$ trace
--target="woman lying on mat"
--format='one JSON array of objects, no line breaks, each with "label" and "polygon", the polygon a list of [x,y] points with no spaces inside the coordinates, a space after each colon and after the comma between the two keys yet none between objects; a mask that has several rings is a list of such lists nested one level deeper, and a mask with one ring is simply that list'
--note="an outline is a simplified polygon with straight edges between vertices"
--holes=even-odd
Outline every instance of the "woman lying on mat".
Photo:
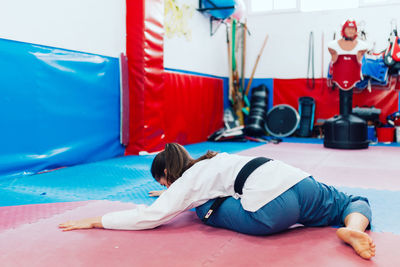
[{"label": "woman lying on mat", "polygon": [[[197,159],[193,159],[182,145],[172,143],[165,146],[165,150],[157,154],[152,163],[151,172],[154,178],[161,184],[168,188],[151,206],[139,205],[135,209],[109,213],[101,217],[91,218],[63,223],[58,226],[66,231],[77,229],[98,228],[132,230],[152,229],[165,223],[184,211],[196,207],[196,214],[208,225],[229,229],[250,235],[267,235],[283,231],[297,223],[307,226],[340,226],[336,233],[339,238],[353,247],[362,258],[369,259],[375,255],[375,245],[370,237],[364,232],[371,220],[371,211],[367,198],[348,195],[339,191],[333,187],[317,182],[308,173],[277,160],[272,160],[265,158],[258,158],[222,153],[209,152]],[[213,203],[222,203],[219,208]]]}]

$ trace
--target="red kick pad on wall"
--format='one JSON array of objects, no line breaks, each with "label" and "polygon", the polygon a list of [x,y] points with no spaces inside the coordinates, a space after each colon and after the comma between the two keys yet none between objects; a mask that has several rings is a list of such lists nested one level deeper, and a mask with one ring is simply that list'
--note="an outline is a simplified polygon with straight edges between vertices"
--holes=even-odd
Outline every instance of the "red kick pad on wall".
[{"label": "red kick pad on wall", "polygon": [[[273,105],[284,104],[288,104],[298,110],[298,99],[303,96],[309,96],[314,98],[316,102],[315,117],[315,122],[319,119],[327,119],[339,113],[339,91],[328,88],[326,79],[315,79],[315,89],[310,89],[307,85],[307,79],[274,79],[273,101]],[[398,104],[399,95],[397,91],[391,90],[373,90],[371,93],[366,90],[353,94],[353,107],[358,106],[372,106],[381,109],[380,121],[385,122],[386,120],[386,116],[397,111],[399,109]]]},{"label": "red kick pad on wall", "polygon": [[176,73],[164,73],[163,58],[163,37],[164,33],[163,22],[164,1],[159,0],[142,0],[138,1],[127,1],[127,49],[129,76],[130,106],[129,142],[125,154],[137,154],[141,151],[154,152],[163,149],[166,142],[176,142],[184,144],[206,141],[207,137],[222,126],[223,106],[223,83],[222,79]]},{"label": "red kick pad on wall", "polygon": [[177,142],[181,144],[187,144],[205,141],[208,136],[223,126],[223,79],[169,72],[165,72],[164,77],[164,98],[165,96],[163,113],[165,126],[164,125],[165,139],[166,142]]}]

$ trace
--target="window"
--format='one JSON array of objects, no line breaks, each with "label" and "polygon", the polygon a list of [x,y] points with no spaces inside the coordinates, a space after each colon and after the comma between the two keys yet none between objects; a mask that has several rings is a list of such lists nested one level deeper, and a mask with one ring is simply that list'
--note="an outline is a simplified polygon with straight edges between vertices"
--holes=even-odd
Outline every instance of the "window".
[{"label": "window", "polygon": [[329,10],[347,9],[363,7],[364,6],[379,5],[400,4],[400,0],[247,0],[247,5],[249,9],[250,13],[255,14],[256,13],[275,12],[296,11],[307,12]]},{"label": "window", "polygon": [[292,10],[296,10],[297,6],[298,0],[249,0],[250,8],[251,12],[254,13],[266,12],[277,11]]},{"label": "window", "polygon": [[392,4],[399,3],[400,3],[400,0],[360,0],[360,6],[378,5]]},{"label": "window", "polygon": [[[358,8],[359,6],[359,0],[307,0],[300,0],[301,4],[300,5],[300,10],[305,12],[314,11],[330,10],[335,9],[343,9]],[[372,0],[368,0],[366,1],[370,1]]]},{"label": "window", "polygon": [[361,0],[360,2],[367,4],[376,3],[388,2],[386,1],[388,0]]}]

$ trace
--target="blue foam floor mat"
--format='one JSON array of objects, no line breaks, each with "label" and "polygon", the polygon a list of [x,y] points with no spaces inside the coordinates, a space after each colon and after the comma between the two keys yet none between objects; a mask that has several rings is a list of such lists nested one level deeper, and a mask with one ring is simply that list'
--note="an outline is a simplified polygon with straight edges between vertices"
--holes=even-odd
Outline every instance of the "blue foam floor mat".
[{"label": "blue foam floor mat", "polygon": [[255,142],[249,141],[247,142],[204,142],[185,146],[185,147],[193,157],[198,157],[202,155],[208,150],[212,150],[218,152],[237,153],[244,150],[249,149],[260,146],[265,144],[266,143]]},{"label": "blue foam floor mat", "polygon": [[336,187],[340,190],[345,192],[349,194],[356,195],[364,196],[368,198],[372,211],[372,224],[371,230],[375,232],[391,232],[396,234],[400,234],[400,223],[399,225],[400,215],[399,211],[400,203],[400,192],[398,191],[379,190],[373,189],[352,188],[346,187]]},{"label": "blue foam floor mat", "polygon": [[[165,189],[155,181],[150,174],[150,168],[154,155],[148,155],[146,156],[128,156],[65,168],[34,175],[15,177],[3,177],[0,181],[0,206],[7,206],[61,202],[81,201],[90,200],[107,200],[130,201],[137,203],[149,204],[153,202],[154,198],[148,198],[148,192],[152,190],[160,190]],[[204,142],[185,146],[193,157],[199,157],[208,150],[223,152],[234,153],[262,145],[264,143],[250,142],[224,142],[220,143],[214,142]]]}]

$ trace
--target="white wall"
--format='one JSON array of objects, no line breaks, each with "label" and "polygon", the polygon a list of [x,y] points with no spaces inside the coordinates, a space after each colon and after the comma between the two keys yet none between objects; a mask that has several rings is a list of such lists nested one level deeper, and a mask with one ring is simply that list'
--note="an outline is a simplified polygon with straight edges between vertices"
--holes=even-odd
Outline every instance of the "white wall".
[{"label": "white wall", "polygon": [[367,34],[367,41],[371,43],[376,42],[376,52],[386,48],[390,30],[390,21],[395,18],[399,19],[400,4],[386,6],[377,6],[343,10],[335,10],[314,12],[280,13],[265,15],[250,15],[248,19],[249,26],[252,36],[248,38],[247,62],[246,67],[248,77],[254,63],[263,40],[266,33],[270,34],[269,40],[259,63],[255,77],[264,78],[305,78],[307,73],[308,51],[308,44],[310,31],[314,31],[314,41],[315,73],[316,77],[321,77],[322,51],[322,33],[324,33],[325,43],[323,50],[324,54],[324,76],[325,78],[330,58],[327,48],[327,43],[333,39],[333,33],[340,30],[340,26],[342,22],[349,18],[354,18],[357,22],[361,21],[365,21],[365,30]]},{"label": "white wall", "polygon": [[[34,0],[0,0],[0,38],[9,39],[116,57],[122,52],[126,52],[126,13],[125,0]],[[353,9],[300,13],[278,13],[265,15],[249,15],[248,24],[251,34],[247,39],[246,77],[249,77],[266,32],[270,37],[260,61],[255,77],[262,78],[293,78],[306,77],[308,49],[308,41],[310,30],[314,31],[315,45],[315,67],[316,77],[321,77],[321,33],[325,34],[324,59],[324,69],[325,73],[330,58],[326,46],[327,42],[332,39],[333,32],[338,30],[341,22],[350,17],[365,21],[365,27],[370,42],[376,42],[377,50],[386,48],[388,35],[390,30],[390,21],[394,18],[399,18],[400,3],[387,6],[378,6]],[[221,26],[214,36],[210,37],[209,18],[194,10],[192,18],[188,20],[189,27],[192,31],[192,38],[189,42],[183,37],[164,38],[164,66],[168,68],[185,70],[220,76],[228,76],[227,51],[225,25]],[[177,0],[178,5],[184,3],[190,5],[193,9],[198,8],[198,0]]]},{"label": "white wall", "polygon": [[126,13],[125,0],[9,0],[0,0],[0,38],[8,39],[62,48],[116,57],[122,52],[126,51]]},{"label": "white wall", "polygon": [[[191,19],[188,19],[189,28],[192,36],[191,40],[187,40],[184,36],[175,36],[172,38],[164,37],[164,67],[168,68],[184,70],[226,77],[228,74],[227,51],[226,36],[226,29],[225,25],[221,25],[215,35],[211,37],[210,34],[210,27],[209,18],[197,11],[194,11]],[[191,6],[192,9],[198,8],[198,0],[176,0],[176,2],[180,7],[183,3]]]},{"label": "white wall", "polygon": [[[341,23],[348,18],[354,18],[357,22],[364,21],[369,43],[376,42],[376,51],[386,49],[390,28],[390,21],[395,18],[399,18],[400,3],[384,6],[377,6],[349,9],[309,12],[277,13],[248,16],[248,26],[251,33],[247,40],[246,77],[250,77],[253,66],[266,34],[269,33],[269,39],[259,63],[255,76],[257,78],[303,78],[307,76],[308,46],[310,30],[314,32],[314,51],[315,77],[321,77],[322,70],[325,78],[330,58],[327,48],[327,43],[333,39],[333,32],[339,32]],[[228,70],[225,26],[222,25],[215,36],[209,37],[209,19],[196,10],[193,17],[188,21],[192,32],[192,41],[187,41],[184,37],[164,38],[164,64],[166,68],[180,69],[221,76],[228,76]],[[184,2],[198,8],[198,0],[177,0],[178,4]],[[322,33],[324,33],[324,46],[322,49]],[[324,55],[324,65],[322,69],[322,51]]]}]

